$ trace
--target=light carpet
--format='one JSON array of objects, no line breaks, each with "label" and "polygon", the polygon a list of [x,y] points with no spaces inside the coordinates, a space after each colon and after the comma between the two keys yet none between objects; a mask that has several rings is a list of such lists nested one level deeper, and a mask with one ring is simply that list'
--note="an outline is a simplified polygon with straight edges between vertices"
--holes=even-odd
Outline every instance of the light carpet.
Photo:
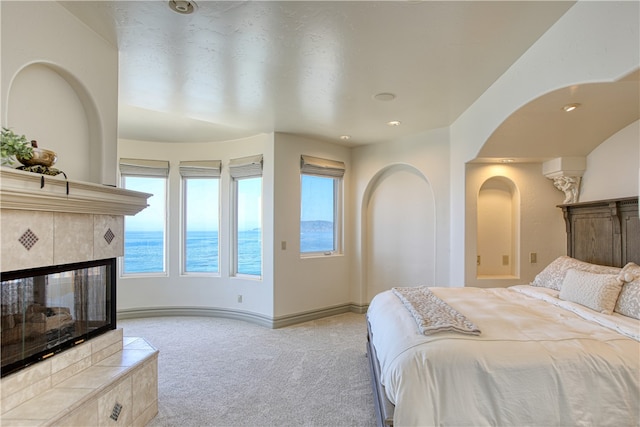
[{"label": "light carpet", "polygon": [[240,320],[205,317],[165,317],[119,320],[117,326],[123,328],[124,335],[142,337],[159,350],[159,414],[147,425],[151,427],[170,426],[372,426],[376,424],[374,403],[366,357],[366,320],[363,314],[346,313],[279,329],[270,329]]}]

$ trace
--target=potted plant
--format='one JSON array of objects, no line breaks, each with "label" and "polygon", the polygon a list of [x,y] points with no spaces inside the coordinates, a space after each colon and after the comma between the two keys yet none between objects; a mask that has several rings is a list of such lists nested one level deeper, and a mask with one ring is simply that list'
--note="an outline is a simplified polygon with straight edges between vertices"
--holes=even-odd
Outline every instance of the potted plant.
[{"label": "potted plant", "polygon": [[0,165],[13,165],[14,161],[13,157],[18,157],[26,159],[29,159],[33,157],[33,148],[30,141],[23,135],[18,135],[8,128],[2,127],[0,142]]}]

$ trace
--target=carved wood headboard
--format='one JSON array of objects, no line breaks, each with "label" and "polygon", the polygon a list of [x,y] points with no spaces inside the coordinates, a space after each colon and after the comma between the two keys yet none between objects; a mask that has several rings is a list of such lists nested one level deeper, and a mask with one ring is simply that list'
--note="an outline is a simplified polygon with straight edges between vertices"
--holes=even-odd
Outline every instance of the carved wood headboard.
[{"label": "carved wood headboard", "polygon": [[620,267],[631,261],[640,264],[640,218],[638,214],[638,197],[617,199],[558,205],[563,211],[566,226],[567,238],[567,255],[577,259],[596,264]]}]

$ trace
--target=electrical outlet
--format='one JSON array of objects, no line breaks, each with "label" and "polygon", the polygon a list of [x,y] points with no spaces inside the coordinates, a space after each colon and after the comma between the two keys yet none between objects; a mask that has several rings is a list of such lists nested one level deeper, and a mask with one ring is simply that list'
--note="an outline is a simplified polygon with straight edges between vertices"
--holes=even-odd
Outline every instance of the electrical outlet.
[{"label": "electrical outlet", "polygon": [[242,303],[243,301],[243,297],[242,295],[238,295],[237,297],[237,301],[238,303]]},{"label": "electrical outlet", "polygon": [[287,246],[287,242],[285,241],[281,241],[281,250],[286,250]]},{"label": "electrical outlet", "polygon": [[479,255],[477,255],[477,264],[478,266],[481,265],[481,256]]},{"label": "electrical outlet", "polygon": [[537,263],[537,253],[533,252],[532,251],[529,255],[530,259],[530,263]]},{"label": "electrical outlet", "polygon": [[503,255],[502,258],[502,264],[506,266],[507,265],[509,265],[509,255]]}]

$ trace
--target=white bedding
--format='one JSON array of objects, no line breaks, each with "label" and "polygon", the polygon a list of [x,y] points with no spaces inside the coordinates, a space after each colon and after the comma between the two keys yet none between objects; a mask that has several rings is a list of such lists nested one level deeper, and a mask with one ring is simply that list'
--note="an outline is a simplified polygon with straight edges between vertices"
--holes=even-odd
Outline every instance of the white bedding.
[{"label": "white bedding", "polygon": [[602,315],[586,309],[580,314],[562,304],[549,290],[527,286],[518,286],[511,288],[482,289],[478,288],[430,288],[433,292],[477,325],[482,332],[478,337],[451,332],[444,332],[430,336],[420,335],[414,318],[391,291],[381,293],[372,300],[367,315],[372,333],[371,339],[380,363],[381,379],[390,401],[395,404],[394,426],[426,426],[439,425],[462,426],[494,425],[513,426],[566,426],[571,425],[606,426],[640,426],[640,342],[636,341],[640,333],[640,321],[628,318]]}]

